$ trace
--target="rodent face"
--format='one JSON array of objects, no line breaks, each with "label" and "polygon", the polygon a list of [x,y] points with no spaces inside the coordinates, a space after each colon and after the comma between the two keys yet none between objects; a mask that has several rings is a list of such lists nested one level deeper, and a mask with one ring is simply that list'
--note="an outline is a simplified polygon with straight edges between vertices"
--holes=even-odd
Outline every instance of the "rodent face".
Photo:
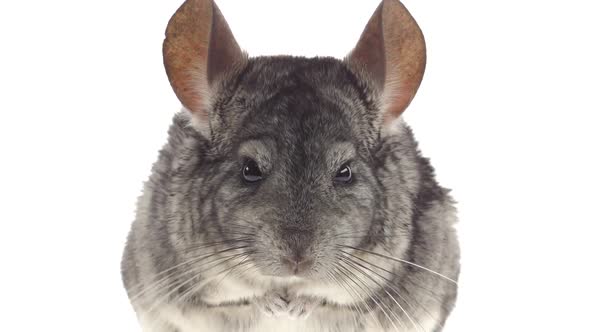
[{"label": "rodent face", "polygon": [[[366,235],[374,215],[375,203],[374,193],[368,184],[370,172],[362,159],[357,155],[354,145],[350,142],[316,136],[311,133],[305,137],[272,135],[245,140],[238,151],[237,160],[242,166],[246,161],[252,166],[254,161],[260,169],[261,180],[251,183],[237,177],[234,183],[228,183],[227,192],[232,191],[236,193],[230,205],[230,218],[255,233],[252,257],[257,261],[259,269],[265,274],[282,276],[295,275],[308,275],[319,272],[326,260],[333,259],[337,243],[356,244]],[[351,170],[351,181],[339,181],[338,170]],[[319,135],[320,128],[309,127]],[[311,117],[308,121],[317,122]]]},{"label": "rodent face", "polygon": [[[212,123],[212,145],[218,149],[218,169],[224,174],[214,177],[219,184],[203,182],[204,187],[218,187],[205,199],[211,199],[215,208],[217,227],[224,239],[244,239],[257,270],[263,274],[275,276],[301,276],[313,279],[324,277],[336,260],[342,245],[360,246],[372,241],[370,233],[378,221],[377,211],[382,207],[384,196],[372,165],[371,144],[376,140],[368,97],[360,95],[361,85],[341,62],[331,59],[305,59],[289,58],[271,62],[259,61],[252,64],[240,76],[238,86],[218,102]],[[349,180],[338,176],[339,171],[352,173]],[[244,178],[244,166],[248,169],[250,178]]]}]

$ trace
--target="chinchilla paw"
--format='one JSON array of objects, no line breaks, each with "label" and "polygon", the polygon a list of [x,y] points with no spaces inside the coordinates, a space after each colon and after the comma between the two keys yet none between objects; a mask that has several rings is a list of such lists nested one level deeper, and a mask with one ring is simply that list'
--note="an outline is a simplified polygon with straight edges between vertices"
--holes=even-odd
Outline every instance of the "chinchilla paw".
[{"label": "chinchilla paw", "polygon": [[290,301],[287,310],[288,318],[295,320],[306,320],[317,306],[320,304],[321,300],[313,297],[301,296],[302,297],[297,297]]},{"label": "chinchilla paw", "polygon": [[254,304],[259,308],[264,315],[271,317],[277,317],[281,316],[286,315],[289,304],[288,300],[281,294],[277,292],[270,292],[261,297],[257,297],[254,301]]}]

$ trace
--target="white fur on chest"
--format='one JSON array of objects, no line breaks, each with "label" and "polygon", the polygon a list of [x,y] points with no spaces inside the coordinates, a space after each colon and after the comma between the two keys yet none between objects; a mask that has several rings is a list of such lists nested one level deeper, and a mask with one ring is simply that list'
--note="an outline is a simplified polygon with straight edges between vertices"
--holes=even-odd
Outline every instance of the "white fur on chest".
[{"label": "white fur on chest", "polygon": [[[164,321],[174,326],[180,332],[229,331],[276,332],[322,332],[331,331],[330,326],[334,326],[349,318],[346,313],[340,312],[330,309],[323,309],[316,312],[306,320],[292,320],[285,317],[268,317],[261,315],[253,308],[245,308],[226,311],[225,315],[231,316],[236,319],[243,319],[247,321],[255,316],[253,324],[249,328],[244,325],[238,328],[234,325],[229,325],[219,316],[220,312],[213,310],[187,312],[183,313],[176,308],[168,307],[160,311],[158,316],[141,319],[142,327],[144,332],[171,332],[176,330],[167,330],[165,326]],[[408,332],[412,331],[429,332],[435,330],[437,323],[431,316],[420,321],[418,330],[390,326],[386,328],[379,326],[368,318],[364,332]],[[349,330],[344,328],[339,331],[353,332],[352,323]]]},{"label": "white fur on chest", "polygon": [[[336,287],[323,287],[300,283],[294,280],[287,284],[277,284],[267,283],[263,281],[259,284],[245,283],[242,278],[238,280],[230,277],[220,282],[212,281],[214,287],[210,287],[201,299],[212,306],[221,305],[220,307],[182,309],[171,304],[160,306],[156,313],[140,315],[140,321],[144,332],[192,332],[215,331],[266,332],[316,332],[331,331],[330,327],[340,326],[339,331],[348,332],[346,327],[350,326],[350,332],[353,332],[354,322],[350,311],[341,307],[330,305],[315,309],[308,319],[292,320],[285,316],[271,317],[264,315],[255,305],[232,305],[227,303],[238,303],[242,300],[250,300],[256,297],[264,295],[270,289],[282,288],[293,296],[315,296],[329,299],[334,303],[348,304],[353,302],[348,293]],[[429,332],[435,330],[438,319],[438,313],[430,312],[429,316],[413,317],[419,324],[419,330]],[[398,327],[383,328],[375,323],[367,313],[365,332],[392,331],[402,332],[415,330],[408,330]]]},{"label": "white fur on chest", "polygon": [[298,278],[288,279],[281,282],[271,279],[266,280],[262,279],[256,281],[252,278],[247,282],[245,278],[237,279],[228,276],[221,284],[213,280],[210,284],[216,285],[210,288],[202,295],[201,300],[209,304],[216,305],[229,302],[237,302],[241,300],[262,296],[267,292],[271,290],[282,290],[284,293],[294,297],[303,295],[327,299],[331,302],[343,305],[355,303],[355,299],[351,297],[350,293],[335,285],[317,284],[303,281]]},{"label": "white fur on chest", "polygon": [[[196,312],[183,314],[177,311],[171,310],[166,310],[161,317],[166,319],[173,325],[179,328],[181,332],[225,331],[241,331],[264,332],[302,332],[300,331],[315,332],[326,331],[325,325],[331,322],[325,321],[318,324],[318,320],[311,319],[303,320],[291,320],[285,317],[267,317],[252,311],[258,309],[250,308],[245,309],[237,309],[230,311],[226,311],[226,315],[230,315],[235,319],[243,319],[244,322],[242,326],[227,323],[223,318],[220,318],[219,312],[211,311]],[[255,317],[250,327],[248,321]],[[155,328],[154,332],[159,331]]]}]

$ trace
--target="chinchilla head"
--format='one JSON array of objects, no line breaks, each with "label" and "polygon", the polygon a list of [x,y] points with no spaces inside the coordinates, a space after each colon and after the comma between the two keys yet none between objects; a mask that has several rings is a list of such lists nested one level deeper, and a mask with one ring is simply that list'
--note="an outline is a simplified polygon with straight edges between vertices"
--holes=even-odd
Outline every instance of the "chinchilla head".
[{"label": "chinchilla head", "polygon": [[420,29],[402,4],[393,0],[385,0],[374,13],[356,46],[343,61],[332,58],[266,57],[250,58],[241,51],[219,9],[211,0],[187,0],[175,14],[168,25],[164,47],[165,66],[172,86],[190,118],[190,124],[179,117],[172,129],[169,157],[173,168],[168,189],[180,203],[171,203],[167,210],[178,218],[167,218],[179,224],[173,227],[180,233],[172,243],[181,252],[196,251],[201,244],[214,243],[228,249],[241,248],[260,275],[283,277],[295,275],[311,279],[322,279],[329,275],[335,261],[351,247],[372,249],[377,246],[387,246],[389,252],[403,253],[411,239],[408,227],[412,199],[419,176],[414,141],[399,117],[411,101],[421,81],[425,65],[425,45]]}]

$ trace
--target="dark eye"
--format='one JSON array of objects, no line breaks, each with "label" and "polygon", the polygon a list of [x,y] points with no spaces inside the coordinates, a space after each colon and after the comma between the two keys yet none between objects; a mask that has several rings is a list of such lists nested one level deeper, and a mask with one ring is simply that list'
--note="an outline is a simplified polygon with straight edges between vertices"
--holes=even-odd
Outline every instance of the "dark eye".
[{"label": "dark eye", "polygon": [[244,163],[242,169],[242,176],[243,180],[247,182],[252,183],[262,180],[262,174],[257,164],[254,160],[250,159],[247,159]]},{"label": "dark eye", "polygon": [[352,171],[349,165],[345,164],[346,165],[341,166],[334,178],[334,182],[342,183],[346,184],[351,182],[352,178]]}]

